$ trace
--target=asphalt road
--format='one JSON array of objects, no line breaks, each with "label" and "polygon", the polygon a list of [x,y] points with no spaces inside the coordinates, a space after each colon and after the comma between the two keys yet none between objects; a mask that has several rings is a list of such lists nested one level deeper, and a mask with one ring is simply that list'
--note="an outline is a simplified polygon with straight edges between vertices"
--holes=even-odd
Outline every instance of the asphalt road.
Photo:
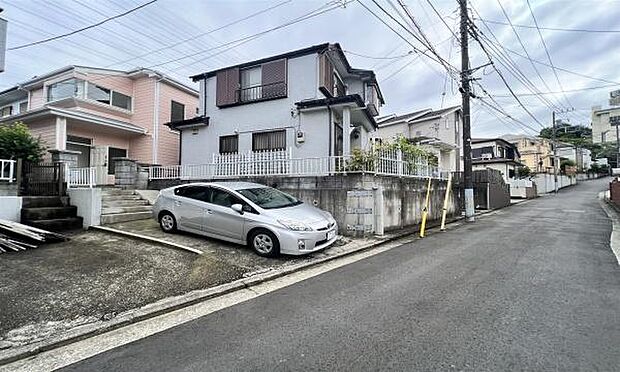
[{"label": "asphalt road", "polygon": [[620,371],[620,270],[609,245],[611,224],[596,200],[596,194],[605,187],[607,179],[583,183],[560,193],[508,208],[471,224],[425,238],[340,268],[104,353],[65,368],[66,371],[87,371],[340,370],[439,370],[494,371],[505,370]]}]

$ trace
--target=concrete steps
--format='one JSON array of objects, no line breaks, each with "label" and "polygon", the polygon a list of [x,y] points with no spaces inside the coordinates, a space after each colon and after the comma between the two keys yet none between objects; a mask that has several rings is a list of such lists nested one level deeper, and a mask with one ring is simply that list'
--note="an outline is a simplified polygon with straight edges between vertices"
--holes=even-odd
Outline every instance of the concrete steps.
[{"label": "concrete steps", "polygon": [[123,222],[151,218],[152,214],[152,206],[132,190],[128,190],[115,188],[106,188],[102,190],[102,205],[101,224],[103,225],[118,222]]},{"label": "concrete steps", "polygon": [[83,221],[82,217],[77,216],[77,207],[69,205],[69,199],[65,197],[34,196],[23,198],[21,214],[21,223],[50,231],[63,231],[82,228]]}]

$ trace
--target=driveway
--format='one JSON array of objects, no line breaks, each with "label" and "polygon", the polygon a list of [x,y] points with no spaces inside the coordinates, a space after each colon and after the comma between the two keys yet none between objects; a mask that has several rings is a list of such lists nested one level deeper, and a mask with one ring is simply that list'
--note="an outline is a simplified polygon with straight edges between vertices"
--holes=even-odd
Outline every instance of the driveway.
[{"label": "driveway", "polygon": [[598,204],[596,194],[606,186],[607,180],[584,182],[555,196],[548,196],[502,210],[477,222],[419,240],[230,307],[99,354],[67,367],[65,371],[115,371],[346,370],[407,370],[486,371],[519,370],[546,371],[615,371],[620,365],[620,323],[617,318],[620,307],[620,270],[609,245],[611,223]]}]

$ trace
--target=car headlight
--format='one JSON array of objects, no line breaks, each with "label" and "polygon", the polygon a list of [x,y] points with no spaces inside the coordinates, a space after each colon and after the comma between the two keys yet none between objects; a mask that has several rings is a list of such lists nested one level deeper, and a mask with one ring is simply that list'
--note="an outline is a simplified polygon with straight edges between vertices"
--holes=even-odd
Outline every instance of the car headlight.
[{"label": "car headlight", "polygon": [[281,219],[283,220],[278,220],[279,223],[291,230],[296,231],[312,231],[312,228],[300,221]]}]

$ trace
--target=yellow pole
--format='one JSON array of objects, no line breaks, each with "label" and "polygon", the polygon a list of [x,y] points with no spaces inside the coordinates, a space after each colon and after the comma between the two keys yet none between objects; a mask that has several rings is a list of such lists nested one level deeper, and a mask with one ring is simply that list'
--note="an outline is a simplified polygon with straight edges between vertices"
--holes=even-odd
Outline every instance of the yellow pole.
[{"label": "yellow pole", "polygon": [[431,177],[429,177],[428,180],[427,189],[424,207],[422,213],[422,218],[419,236],[423,239],[425,232],[426,222],[428,214],[428,211],[430,199],[431,181]]},{"label": "yellow pole", "polygon": [[448,206],[450,193],[451,191],[452,173],[449,173],[447,184],[446,192],[444,200],[443,208],[442,213],[442,217],[440,230],[442,231],[445,230],[445,224]]}]

